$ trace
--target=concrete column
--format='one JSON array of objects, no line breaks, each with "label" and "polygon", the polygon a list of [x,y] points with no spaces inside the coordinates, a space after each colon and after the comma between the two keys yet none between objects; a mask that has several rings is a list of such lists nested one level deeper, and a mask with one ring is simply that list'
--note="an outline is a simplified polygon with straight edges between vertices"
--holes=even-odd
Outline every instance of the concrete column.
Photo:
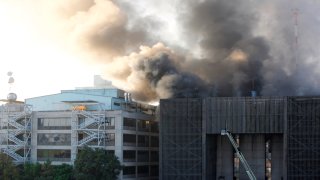
[{"label": "concrete column", "polygon": [[216,179],[218,180],[222,179],[227,180],[233,179],[233,164],[234,166],[233,159],[233,148],[227,137],[228,136],[219,136],[221,135],[217,136],[217,158],[216,169],[217,174],[216,175]]},{"label": "concrete column", "polygon": [[[248,163],[251,168],[257,179],[265,179],[265,139],[264,135],[255,134],[253,135],[240,135],[240,150],[243,154]],[[239,179],[241,180],[245,180],[249,179],[247,174],[240,161],[240,170]]]},{"label": "concrete column", "polygon": [[281,180],[281,179],[283,176],[283,135],[273,135],[271,141],[271,171],[272,179],[277,179]]},{"label": "concrete column", "polygon": [[76,114],[74,113],[71,114],[71,120],[70,118],[71,124],[71,159],[72,165],[76,159],[77,153],[77,151],[78,147],[77,149],[78,137],[78,132],[76,131],[78,124],[78,118]]},{"label": "concrete column", "polygon": [[31,161],[32,163],[36,163],[37,159],[37,138],[38,122],[37,113],[35,112],[33,112],[31,122],[32,120],[31,139]]},{"label": "concrete column", "polygon": [[[123,114],[119,115],[121,116],[115,116],[115,154],[119,159],[120,163],[123,164],[123,132]],[[118,177],[118,179],[122,179],[122,170]]]}]

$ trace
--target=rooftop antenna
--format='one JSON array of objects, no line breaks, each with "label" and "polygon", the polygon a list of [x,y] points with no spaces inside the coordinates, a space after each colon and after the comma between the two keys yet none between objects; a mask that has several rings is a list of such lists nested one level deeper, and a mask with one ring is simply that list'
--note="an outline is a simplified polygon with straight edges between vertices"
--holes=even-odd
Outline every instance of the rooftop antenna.
[{"label": "rooftop antenna", "polygon": [[298,22],[300,13],[299,9],[296,8],[292,10],[292,14],[294,19],[294,44],[293,48],[294,52],[294,65],[296,68],[298,61],[298,50],[299,46],[298,48],[299,40],[299,26]]}]

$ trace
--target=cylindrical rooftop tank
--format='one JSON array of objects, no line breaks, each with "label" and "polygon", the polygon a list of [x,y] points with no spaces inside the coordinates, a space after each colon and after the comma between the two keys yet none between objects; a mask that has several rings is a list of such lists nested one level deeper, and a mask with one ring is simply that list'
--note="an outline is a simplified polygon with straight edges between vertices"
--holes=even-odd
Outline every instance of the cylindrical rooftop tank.
[{"label": "cylindrical rooftop tank", "polygon": [[11,102],[14,101],[18,100],[17,99],[17,95],[14,93],[9,93],[7,96],[7,100]]}]

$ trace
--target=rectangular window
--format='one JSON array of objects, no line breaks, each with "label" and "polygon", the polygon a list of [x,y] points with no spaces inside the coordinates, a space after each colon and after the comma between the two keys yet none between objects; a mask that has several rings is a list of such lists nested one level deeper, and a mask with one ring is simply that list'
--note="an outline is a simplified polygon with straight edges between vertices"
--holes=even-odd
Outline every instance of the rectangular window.
[{"label": "rectangular window", "polygon": [[138,135],[138,147],[149,147],[149,136],[143,135]]},{"label": "rectangular window", "polygon": [[152,121],[150,125],[151,131],[151,132],[158,133],[159,131],[158,122],[153,121],[153,123]]},{"label": "rectangular window", "polygon": [[138,162],[149,162],[149,152],[147,151],[138,151]]},{"label": "rectangular window", "polygon": [[38,130],[70,130],[71,128],[71,118],[38,118]]},{"label": "rectangular window", "polygon": [[105,136],[105,145],[112,146],[116,145],[115,144],[115,134],[113,133],[106,133]]},{"label": "rectangular window", "polygon": [[37,144],[40,145],[66,145],[70,146],[71,144],[71,134],[61,133],[39,133],[37,138]]},{"label": "rectangular window", "polygon": [[138,130],[141,131],[149,132],[150,126],[150,121],[144,120],[139,120],[138,123]]},{"label": "rectangular window", "polygon": [[144,177],[149,176],[149,166],[138,166],[138,176],[140,177]]},{"label": "rectangular window", "polygon": [[132,150],[124,150],[123,153],[123,161],[126,162],[135,162],[136,160],[136,151]]},{"label": "rectangular window", "polygon": [[159,137],[157,136],[151,136],[151,147],[159,147]]},{"label": "rectangular window", "polygon": [[48,161],[46,160],[55,161],[61,161],[66,162],[71,160],[71,150],[61,150],[43,149],[38,149],[37,152],[37,160],[40,161]]},{"label": "rectangular window", "polygon": [[132,134],[123,134],[123,145],[126,146],[136,146],[136,135]]},{"label": "rectangular window", "polygon": [[115,117],[105,117],[105,125],[107,129],[114,129],[115,125]]},{"label": "rectangular window", "polygon": [[157,165],[154,165],[150,166],[150,176],[155,177],[155,176],[159,176],[159,167]]},{"label": "rectangular window", "polygon": [[159,160],[159,152],[157,151],[151,151],[150,154],[151,162],[158,162]]},{"label": "rectangular window", "polygon": [[134,166],[127,166],[123,167],[123,176],[126,178],[135,178],[136,172],[136,167]]},{"label": "rectangular window", "polygon": [[136,120],[131,118],[128,118],[124,117],[123,120],[123,127],[124,125],[123,129],[128,130],[134,130],[135,132],[136,128]]},{"label": "rectangular window", "polygon": [[[100,145],[109,146],[114,146],[115,144],[115,134],[113,133],[108,133],[104,134],[104,137],[102,137],[102,141],[100,141]],[[94,139],[90,141],[85,144],[91,146],[95,146],[99,145],[98,139]],[[80,134],[78,135],[78,139],[80,142],[83,138],[84,139],[88,137],[88,135],[84,134]],[[102,133],[101,135],[103,135]]]},{"label": "rectangular window", "polygon": [[80,115],[78,115],[78,125],[81,127],[83,127],[87,124],[85,122],[86,118],[84,116]]}]

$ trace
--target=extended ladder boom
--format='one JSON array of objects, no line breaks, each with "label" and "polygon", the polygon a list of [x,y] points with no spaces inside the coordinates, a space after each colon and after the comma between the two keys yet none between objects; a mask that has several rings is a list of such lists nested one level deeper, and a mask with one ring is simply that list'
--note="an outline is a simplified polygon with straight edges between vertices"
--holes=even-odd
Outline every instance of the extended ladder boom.
[{"label": "extended ladder boom", "polygon": [[250,180],[256,180],[256,178],[251,169],[249,165],[243,155],[239,149],[239,146],[234,139],[229,131],[225,130],[221,130],[221,135],[227,135],[228,138],[236,152],[236,154],[240,160],[245,169],[248,176],[249,176]]}]

